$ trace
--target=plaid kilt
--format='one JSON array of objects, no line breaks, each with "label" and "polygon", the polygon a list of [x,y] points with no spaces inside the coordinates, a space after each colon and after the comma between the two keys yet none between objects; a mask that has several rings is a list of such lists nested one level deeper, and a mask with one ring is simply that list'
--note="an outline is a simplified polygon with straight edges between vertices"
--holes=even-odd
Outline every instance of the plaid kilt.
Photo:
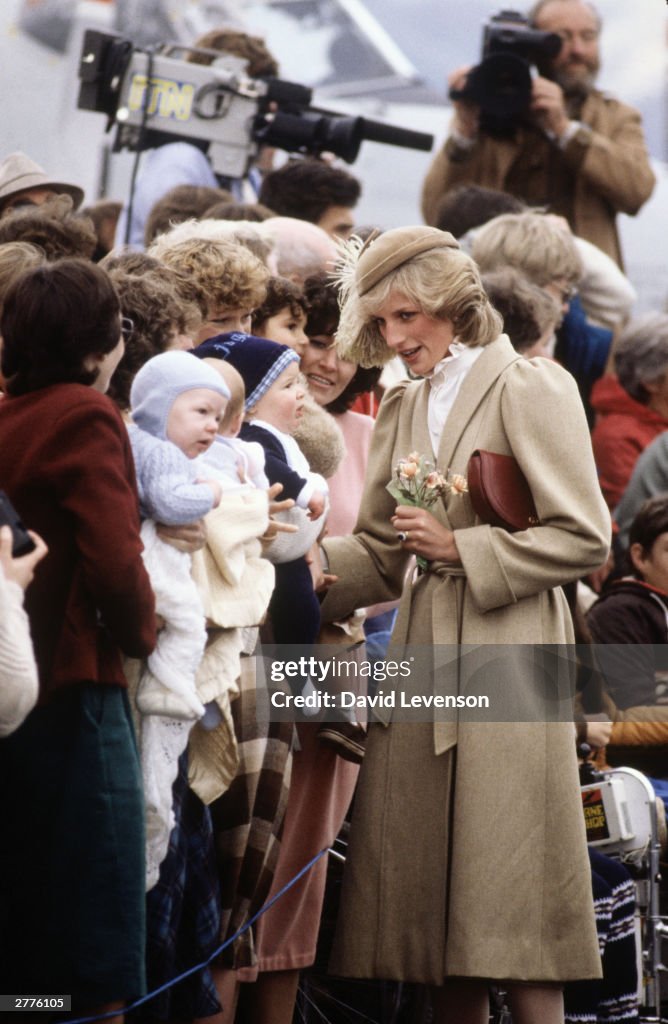
[{"label": "plaid kilt", "polygon": [[[275,871],[289,790],[292,764],[293,723],[287,722],[267,722],[257,699],[254,659],[243,659],[239,695],[231,704],[239,755],[238,771],[228,790],[210,805],[215,838],[215,847],[222,904],[221,939],[226,941],[259,910],[267,898]],[[222,966],[238,968],[255,965],[253,934],[250,929],[220,956]]]},{"label": "plaid kilt", "polygon": [[[173,787],[175,825],[171,832],[168,853],[161,866],[158,883],[147,893],[147,979],[149,993],[209,957],[220,943],[220,896],[213,847],[213,837],[209,810],[189,788],[187,782],[187,752],[179,759],[179,773]],[[205,968],[159,995],[127,1016],[131,1022],[163,1021],[169,1019],[193,1019],[213,1015],[221,1009],[210,970]]]}]

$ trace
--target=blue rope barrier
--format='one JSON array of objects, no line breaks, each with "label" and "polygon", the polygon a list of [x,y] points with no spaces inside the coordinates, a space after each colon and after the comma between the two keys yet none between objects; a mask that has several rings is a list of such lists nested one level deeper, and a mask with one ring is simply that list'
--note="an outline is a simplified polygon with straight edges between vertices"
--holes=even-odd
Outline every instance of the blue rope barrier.
[{"label": "blue rope barrier", "polygon": [[110,1011],[100,1015],[68,1019],[61,1024],[91,1024],[96,1021],[101,1021],[127,1013],[143,1005],[170,988],[196,973],[204,969],[223,951],[240,937],[246,931],[284,895],[302,877],[329,851],[327,846],[317,854],[265,904],[232,936],[223,943],[203,962],[189,969],[133,1003],[123,1008]]}]

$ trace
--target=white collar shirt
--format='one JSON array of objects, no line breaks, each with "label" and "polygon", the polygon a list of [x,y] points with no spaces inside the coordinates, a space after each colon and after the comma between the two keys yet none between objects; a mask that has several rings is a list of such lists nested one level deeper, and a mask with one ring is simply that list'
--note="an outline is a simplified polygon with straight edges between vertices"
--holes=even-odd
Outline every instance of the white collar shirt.
[{"label": "white collar shirt", "polygon": [[428,401],[428,427],[434,454],[437,455],[445,422],[453,406],[458,393],[468,373],[484,350],[484,346],[467,346],[455,340],[449,347],[449,354],[436,364],[431,374],[427,375],[430,385],[430,391]]}]

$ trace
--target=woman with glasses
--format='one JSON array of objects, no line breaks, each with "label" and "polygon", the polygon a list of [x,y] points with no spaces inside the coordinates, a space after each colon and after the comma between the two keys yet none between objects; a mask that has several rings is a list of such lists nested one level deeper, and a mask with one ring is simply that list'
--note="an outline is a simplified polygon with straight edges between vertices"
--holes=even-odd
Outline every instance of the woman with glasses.
[{"label": "woman with glasses", "polygon": [[0,482],[25,523],[43,537],[50,551],[38,568],[26,601],[39,672],[39,703],[19,729],[0,744],[0,802],[4,811],[0,842],[0,986],[3,991],[71,994],[74,1014],[117,1011],[144,991],[144,845],[141,783],[121,657],[147,657],[155,644],[154,600],[142,560],[134,466],[125,424],[104,392],[121,357],[130,322],[121,319],[118,298],[105,272],[83,260],[70,259],[29,270],[15,281],[6,295],[2,317],[2,370],[8,395],[0,404]]}]

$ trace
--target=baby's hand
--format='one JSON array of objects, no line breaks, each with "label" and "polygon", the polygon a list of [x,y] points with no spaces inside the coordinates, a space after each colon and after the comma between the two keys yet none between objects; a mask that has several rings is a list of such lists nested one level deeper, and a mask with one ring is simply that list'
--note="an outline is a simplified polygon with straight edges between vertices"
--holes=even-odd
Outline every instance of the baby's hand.
[{"label": "baby's hand", "polygon": [[316,520],[323,514],[325,507],[325,497],[321,491],[314,491],[308,504],[309,519]]},{"label": "baby's hand", "polygon": [[214,500],[213,505],[214,508],[218,507],[222,498],[223,491],[219,481],[208,479],[198,479],[195,483],[207,485],[212,491]]}]

